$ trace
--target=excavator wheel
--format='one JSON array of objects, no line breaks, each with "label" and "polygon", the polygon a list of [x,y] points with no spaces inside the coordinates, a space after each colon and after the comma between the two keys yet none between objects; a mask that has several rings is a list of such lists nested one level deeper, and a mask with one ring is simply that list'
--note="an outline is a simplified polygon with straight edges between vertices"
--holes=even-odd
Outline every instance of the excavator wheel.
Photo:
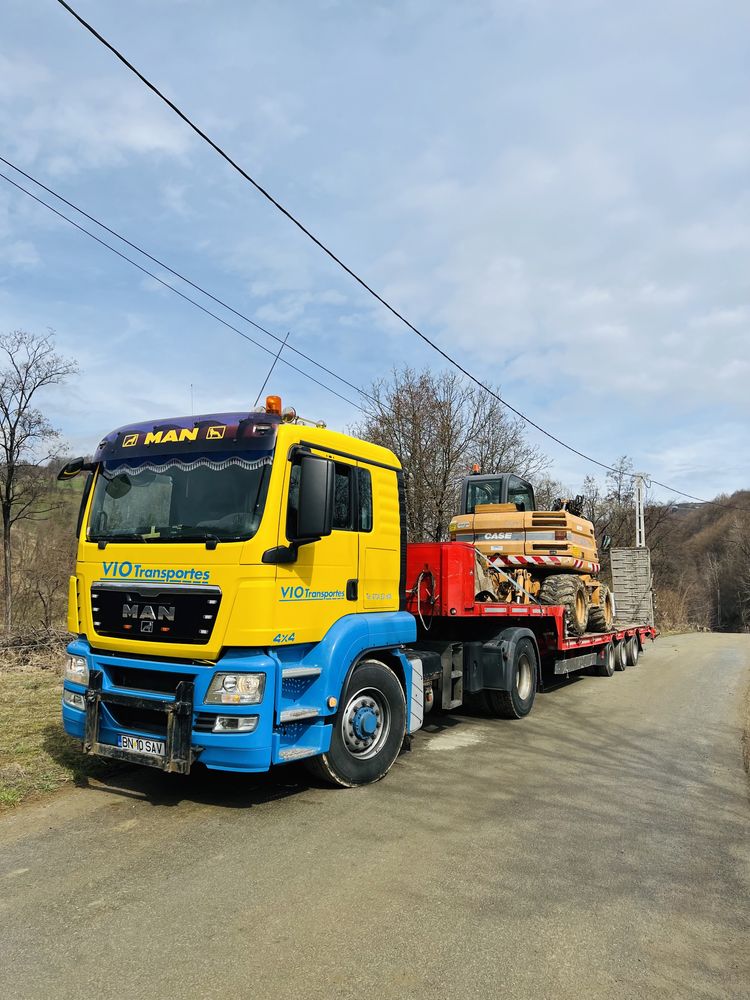
[{"label": "excavator wheel", "polygon": [[614,613],[614,604],[611,591],[606,585],[600,584],[600,591],[599,604],[591,604],[588,617],[588,631],[595,632],[606,632],[611,631],[613,625]]},{"label": "excavator wheel", "polygon": [[585,634],[589,613],[589,600],[587,591],[583,582],[579,577],[571,574],[554,574],[546,577],[542,582],[538,596],[541,603],[546,605],[563,606],[566,610],[566,615],[569,632],[573,635],[579,636]]}]

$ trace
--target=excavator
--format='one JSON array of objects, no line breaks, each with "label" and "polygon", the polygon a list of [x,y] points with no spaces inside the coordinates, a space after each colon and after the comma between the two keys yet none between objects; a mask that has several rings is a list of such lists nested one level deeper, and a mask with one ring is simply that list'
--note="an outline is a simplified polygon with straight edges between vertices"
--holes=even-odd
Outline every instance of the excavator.
[{"label": "excavator", "polygon": [[477,552],[476,582],[478,599],[526,604],[535,603],[565,607],[569,634],[580,636],[587,632],[607,632],[613,627],[614,599],[609,587],[598,579],[600,566],[593,524],[582,515],[583,497],[556,500],[551,511],[537,511],[533,487],[530,483],[511,473],[484,475],[475,467],[473,473],[462,480],[460,510],[450,521],[450,540],[472,544]]}]

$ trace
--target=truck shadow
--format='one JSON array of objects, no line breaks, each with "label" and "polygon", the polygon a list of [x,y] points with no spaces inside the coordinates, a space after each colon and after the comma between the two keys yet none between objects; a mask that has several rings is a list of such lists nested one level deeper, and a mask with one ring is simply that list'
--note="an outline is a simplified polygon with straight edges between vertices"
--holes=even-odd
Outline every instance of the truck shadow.
[{"label": "truck shadow", "polygon": [[50,757],[72,774],[73,783],[78,787],[94,792],[147,802],[154,806],[177,806],[185,802],[228,808],[246,808],[294,796],[318,785],[302,766],[294,763],[275,768],[265,774],[244,774],[209,770],[197,762],[189,775],[168,774],[149,767],[135,767],[84,755],[78,742],[69,737],[58,726],[50,725],[45,729],[43,746]]},{"label": "truck shadow", "polygon": [[[210,770],[197,762],[189,775],[168,774],[149,767],[139,767],[84,755],[78,742],[70,737],[59,726],[51,725],[45,729],[43,747],[50,757],[72,775],[73,784],[77,787],[135,800],[146,801],[155,806],[177,806],[185,802],[228,808],[246,808],[295,796],[312,788],[331,788],[309,774],[300,762],[274,767],[266,774],[244,774]],[[479,698],[469,697],[458,713],[448,713],[438,708],[426,715],[422,732],[434,736],[460,727],[470,720],[481,720],[492,717]],[[553,678],[551,684],[545,679],[545,693],[576,682],[580,677]],[[406,737],[401,756],[411,751],[411,737]]]}]

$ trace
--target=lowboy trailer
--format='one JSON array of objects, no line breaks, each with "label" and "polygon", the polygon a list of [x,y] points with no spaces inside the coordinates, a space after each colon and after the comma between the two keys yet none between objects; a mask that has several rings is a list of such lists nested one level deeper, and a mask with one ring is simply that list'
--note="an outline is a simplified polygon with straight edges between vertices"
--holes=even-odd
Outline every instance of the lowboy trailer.
[{"label": "lowboy trailer", "polygon": [[568,634],[565,608],[538,604],[479,601],[475,595],[475,552],[471,545],[455,543],[411,543],[407,550],[407,607],[418,621],[418,637],[412,648],[423,658],[422,670],[433,691],[427,690],[425,707],[437,703],[442,709],[452,709],[467,701],[479,701],[491,714],[508,718],[521,718],[531,711],[537,690],[543,689],[545,679],[584,670],[606,677],[637,663],[647,641],[656,639],[656,630],[651,626],[621,625],[606,633],[591,633],[578,636]]}]

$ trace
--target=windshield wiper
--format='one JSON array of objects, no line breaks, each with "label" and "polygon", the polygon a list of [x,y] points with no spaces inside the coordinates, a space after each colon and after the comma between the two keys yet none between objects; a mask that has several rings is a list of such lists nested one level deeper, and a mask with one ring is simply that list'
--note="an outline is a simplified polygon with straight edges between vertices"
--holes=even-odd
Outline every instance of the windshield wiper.
[{"label": "windshield wiper", "polygon": [[215,549],[219,542],[229,540],[229,539],[221,537],[212,532],[198,528],[194,528],[190,526],[174,526],[168,529],[169,533],[161,536],[161,540],[165,540],[185,542],[206,542],[206,549]]},{"label": "windshield wiper", "polygon": [[88,539],[93,542],[97,542],[100,549],[105,549],[108,543],[114,543],[123,541],[144,543],[148,540],[142,534],[134,532],[125,532],[109,535],[93,535]]}]

